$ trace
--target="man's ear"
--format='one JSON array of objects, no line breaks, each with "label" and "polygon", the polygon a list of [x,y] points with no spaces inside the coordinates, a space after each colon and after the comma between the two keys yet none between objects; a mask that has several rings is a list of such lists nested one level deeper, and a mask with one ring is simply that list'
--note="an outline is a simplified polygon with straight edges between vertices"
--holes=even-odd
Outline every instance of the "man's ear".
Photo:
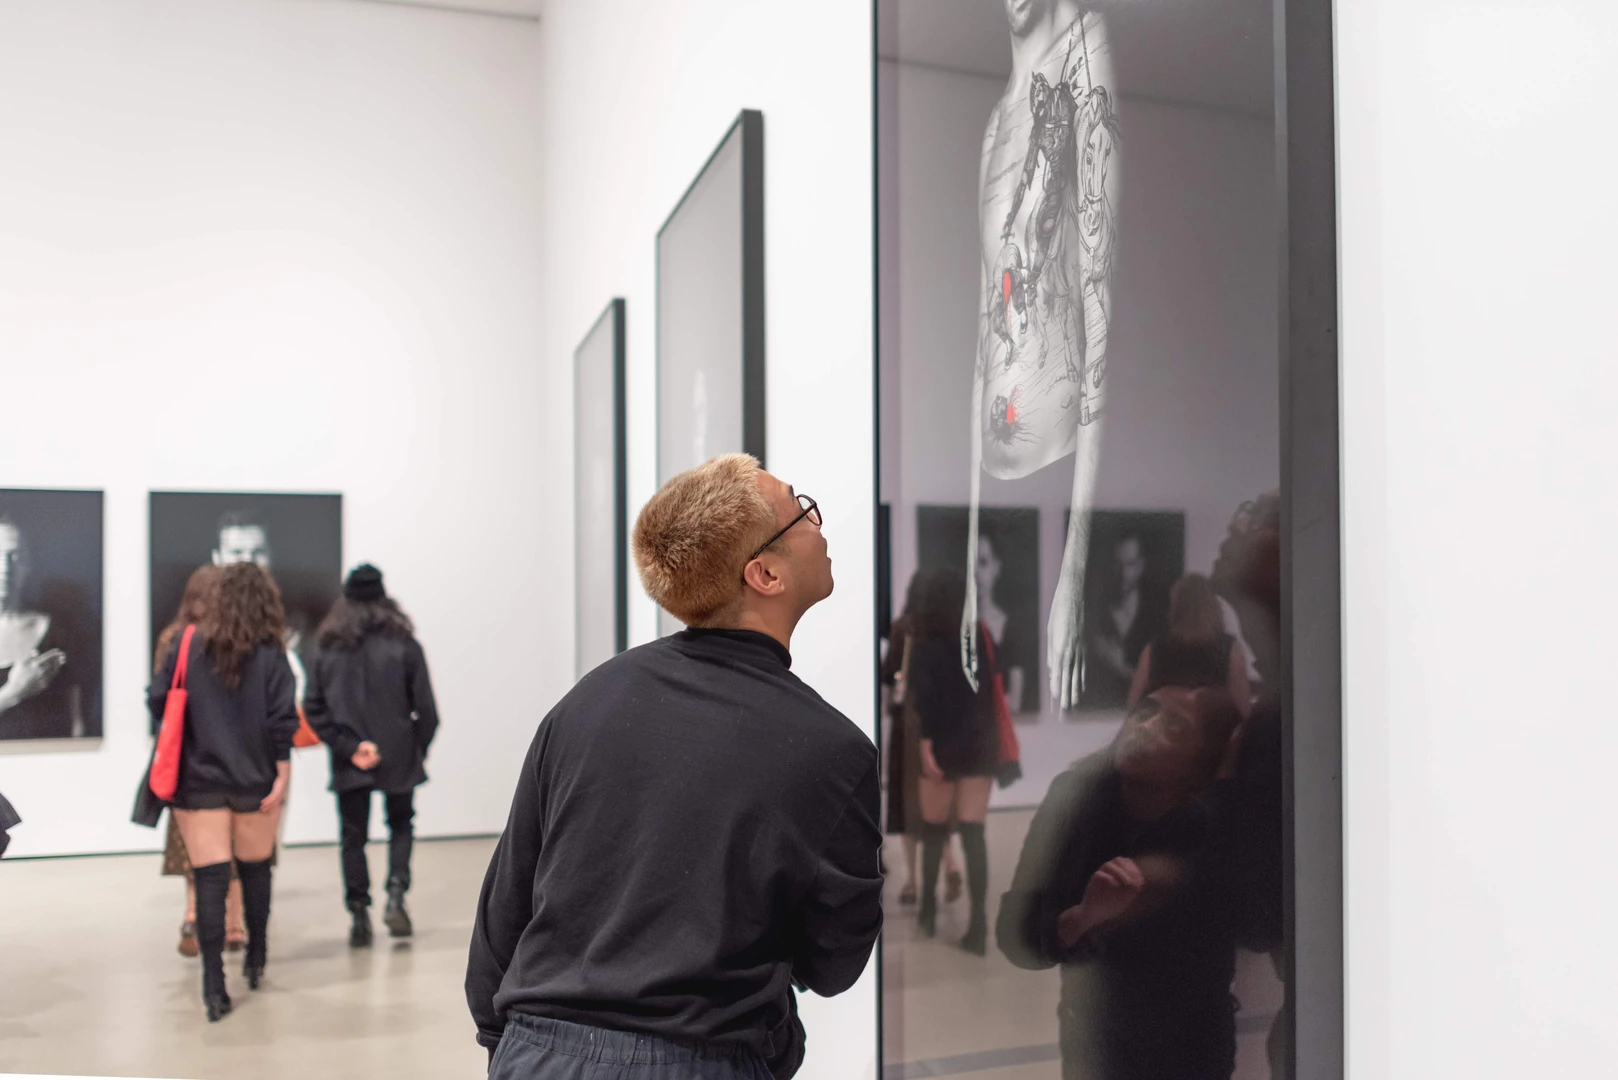
[{"label": "man's ear", "polygon": [[748,563],[744,570],[744,580],[748,586],[765,596],[777,596],[784,590],[784,580],[770,568],[761,555]]}]

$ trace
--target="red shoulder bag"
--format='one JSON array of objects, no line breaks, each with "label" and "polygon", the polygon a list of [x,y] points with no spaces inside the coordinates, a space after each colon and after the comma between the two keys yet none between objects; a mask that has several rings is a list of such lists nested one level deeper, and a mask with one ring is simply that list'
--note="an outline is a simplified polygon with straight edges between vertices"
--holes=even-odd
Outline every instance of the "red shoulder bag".
[{"label": "red shoulder bag", "polygon": [[153,795],[166,802],[172,801],[177,788],[187,703],[186,679],[189,653],[195,630],[195,625],[188,625],[183,632],[174,675],[165,702],[164,714],[150,768],[148,783]]}]

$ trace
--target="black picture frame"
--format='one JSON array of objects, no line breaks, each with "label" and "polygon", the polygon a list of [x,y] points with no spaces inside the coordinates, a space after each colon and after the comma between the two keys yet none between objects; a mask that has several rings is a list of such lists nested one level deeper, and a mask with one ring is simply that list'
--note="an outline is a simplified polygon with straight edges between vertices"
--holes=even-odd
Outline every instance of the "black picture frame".
[{"label": "black picture frame", "polygon": [[[1286,984],[1290,987],[1284,1053],[1287,1080],[1339,1080],[1346,1075],[1344,963],[1340,375],[1335,103],[1334,0],[1274,0],[1273,40],[1277,190],[1280,203],[1277,330],[1279,336],[1283,707],[1283,863]],[[880,162],[880,46],[884,0],[873,0],[870,13],[873,162]],[[873,316],[873,501],[881,500],[881,319]],[[881,176],[872,170],[872,312],[881,312]],[[883,1061],[883,969],[877,956],[877,1061]],[[873,715],[880,715],[880,685],[873,694]],[[873,610],[881,613],[890,600],[876,596]]]},{"label": "black picture frame", "polygon": [[[628,544],[626,405],[626,304],[623,298],[612,299],[574,350],[574,479],[576,676],[580,677],[606,657],[597,657],[585,638],[585,614],[589,606],[607,602],[612,620],[612,655],[628,648]],[[611,596],[586,595],[590,567],[584,566],[596,536],[590,528],[592,511],[599,512],[599,507],[587,507],[584,492],[588,442],[606,443],[611,459],[611,552]],[[606,380],[586,378],[586,366],[606,356],[610,370]],[[610,429],[604,441],[594,428],[603,411],[609,418]],[[606,401],[588,400],[599,393],[606,381]]]},{"label": "black picture frame", "polygon": [[13,637],[3,645],[8,676],[14,659],[29,651],[60,656],[60,666],[46,687],[0,714],[0,753],[47,741],[66,740],[81,746],[101,740],[105,733],[105,498],[102,490],[76,489],[0,488],[0,523],[15,531],[6,538],[7,556],[18,559],[6,572],[5,591],[16,591],[29,633]]},{"label": "black picture frame", "polygon": [[[657,434],[656,436],[658,485],[714,454],[740,451],[766,462],[766,369],[764,169],[764,117],[759,110],[745,109],[734,120],[658,230],[655,247]],[[692,454],[674,454],[668,449],[685,431],[681,409],[696,409],[687,397],[683,349],[702,356],[699,377],[712,370],[727,399],[740,400],[740,417],[727,413],[723,420],[739,431],[739,439],[723,434],[708,445],[704,381],[695,392],[702,414],[691,421],[697,431]],[[714,212],[704,199],[728,179],[727,169],[733,162],[738,168],[736,262],[713,257],[711,241],[727,246],[729,236],[709,237],[699,232],[702,242],[690,244],[683,227],[703,221],[699,214]],[[733,302],[718,291],[705,298],[703,290],[734,266],[740,295],[734,309],[740,325],[728,327],[729,318],[693,317],[692,305],[711,302],[714,296],[728,313]],[[730,359],[708,342],[689,343],[694,328],[697,334],[735,333],[738,370],[728,369]],[[661,631],[672,631],[673,621],[659,614]],[[724,222],[724,213],[706,220]]]}]

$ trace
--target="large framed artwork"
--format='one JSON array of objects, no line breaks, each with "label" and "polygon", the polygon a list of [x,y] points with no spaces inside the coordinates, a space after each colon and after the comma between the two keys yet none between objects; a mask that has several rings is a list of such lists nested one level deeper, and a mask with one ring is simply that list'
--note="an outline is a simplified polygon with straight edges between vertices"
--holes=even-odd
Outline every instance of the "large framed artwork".
[{"label": "large framed artwork", "polygon": [[0,489],[0,680],[0,743],[45,739],[94,739],[103,734],[103,495],[101,491]]},{"label": "large framed artwork", "polygon": [[[975,553],[970,553],[979,618],[995,651],[996,666],[1002,675],[1008,705],[1014,716],[1040,712],[1041,696],[1038,682],[1040,633],[1039,546],[1039,510],[1031,507],[984,507],[980,509]],[[968,542],[969,512],[966,506],[921,506],[917,507],[918,572],[938,568],[958,570],[963,563]]]},{"label": "large framed artwork", "polygon": [[337,494],[154,492],[150,493],[150,639],[154,644],[162,629],[175,617],[187,580],[195,569],[207,563],[255,562],[271,572],[280,589],[286,609],[290,635],[288,655],[293,664],[301,703],[314,632],[340,594],[343,571],[342,497]]},{"label": "large framed artwork", "polygon": [[1179,512],[1091,510],[1085,574],[1085,641],[1086,675],[1075,706],[1079,709],[1120,709],[1125,705],[1130,686],[1146,646],[1167,631],[1171,589],[1185,571],[1185,513]]},{"label": "large framed artwork", "polygon": [[[877,0],[875,12],[877,506],[892,506],[892,568],[873,607],[900,611],[912,580],[941,581],[919,629],[930,662],[907,674],[903,657],[879,656],[894,680],[886,791],[890,821],[927,804],[959,828],[964,858],[952,876],[953,843],[938,829],[889,841],[890,892],[882,971],[882,1074],[915,1077],[971,1069],[1055,1076],[1301,1080],[1342,1074],[1341,717],[1332,0],[1200,0],[1196,3],[1084,3],[1071,0]],[[976,626],[988,625],[1018,724],[1008,730],[986,683]],[[1013,747],[994,728],[1017,735],[1021,779],[1007,789],[991,782]],[[964,1017],[940,1043],[939,1015]]]},{"label": "large framed artwork", "polygon": [[[743,451],[765,460],[765,367],[763,115],[749,109],[739,115],[656,235],[657,469],[659,484],[718,454]],[[660,611],[660,634],[678,629],[677,621]]]},{"label": "large framed artwork", "polygon": [[613,299],[574,352],[574,452],[576,678],[627,647],[627,525],[625,403],[625,300]]}]

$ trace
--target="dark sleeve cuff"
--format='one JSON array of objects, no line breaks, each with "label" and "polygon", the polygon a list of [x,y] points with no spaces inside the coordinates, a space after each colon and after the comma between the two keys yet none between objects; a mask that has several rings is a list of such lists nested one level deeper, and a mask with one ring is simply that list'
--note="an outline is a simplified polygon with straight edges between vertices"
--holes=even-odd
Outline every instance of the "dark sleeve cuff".
[{"label": "dark sleeve cuff", "polygon": [[289,762],[292,748],[290,744],[276,748],[276,762]]}]

